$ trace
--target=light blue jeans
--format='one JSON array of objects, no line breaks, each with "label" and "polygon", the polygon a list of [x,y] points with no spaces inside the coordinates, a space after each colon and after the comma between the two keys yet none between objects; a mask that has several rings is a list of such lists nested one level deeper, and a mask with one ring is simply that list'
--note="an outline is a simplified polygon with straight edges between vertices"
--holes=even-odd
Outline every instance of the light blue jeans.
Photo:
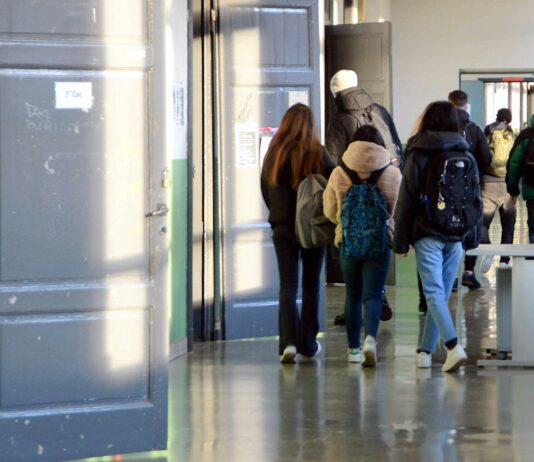
[{"label": "light blue jeans", "polygon": [[416,255],[417,270],[421,278],[424,294],[427,301],[428,309],[420,345],[420,349],[431,352],[435,351],[440,335],[444,343],[457,337],[457,335],[452,317],[448,307],[448,302],[463,253],[463,248],[461,242],[445,242],[433,237],[425,237],[415,242],[414,246]]}]

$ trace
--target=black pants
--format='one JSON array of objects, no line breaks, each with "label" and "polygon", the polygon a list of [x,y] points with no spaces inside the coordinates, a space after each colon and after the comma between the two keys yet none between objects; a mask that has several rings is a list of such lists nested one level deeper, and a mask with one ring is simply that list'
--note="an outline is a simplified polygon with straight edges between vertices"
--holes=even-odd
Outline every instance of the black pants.
[{"label": "black pants", "polygon": [[[303,249],[295,242],[293,226],[283,225],[274,225],[273,230],[273,241],[277,257],[280,283],[279,302],[279,355],[289,345],[295,345],[298,353],[308,356],[314,355],[317,349],[316,336],[319,329],[318,315],[320,287],[320,277],[324,256],[324,248]],[[302,259],[302,305],[300,315],[297,306],[297,295],[299,283],[299,259]]]},{"label": "black pants", "polygon": [[[513,243],[514,235],[514,231],[516,220],[516,209],[509,210],[505,210],[502,205],[497,208],[499,215],[502,229],[501,238],[501,244],[509,244]],[[495,211],[491,213],[483,213],[483,222],[481,240],[481,244],[490,244],[491,242],[489,236],[489,229],[494,217]],[[477,256],[467,256],[466,254],[464,261],[464,271],[474,271],[475,266],[476,264]],[[500,262],[508,263],[510,260],[510,256],[500,256]]]}]

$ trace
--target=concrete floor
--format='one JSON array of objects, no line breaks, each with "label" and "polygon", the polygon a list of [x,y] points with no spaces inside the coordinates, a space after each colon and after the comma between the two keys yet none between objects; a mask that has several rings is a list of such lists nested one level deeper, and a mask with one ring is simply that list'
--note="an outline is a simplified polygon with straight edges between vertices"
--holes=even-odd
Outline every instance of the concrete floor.
[{"label": "concrete floor", "polygon": [[439,370],[445,354],[434,355],[434,365],[431,370],[415,369],[415,349],[423,318],[417,311],[417,292],[414,272],[404,269],[399,274],[397,287],[388,287],[388,296],[395,310],[394,319],[381,325],[378,341],[379,363],[375,369],[363,369],[360,365],[347,363],[345,328],[332,326],[333,316],[342,311],[344,287],[327,287],[328,312],[326,332],[322,338],[323,350],[318,360],[282,366],[278,361],[276,338],[197,344],[193,352],[170,363],[170,414],[168,451],[119,456],[91,460],[222,462],[329,461],[445,461],[534,461],[534,371],[521,369],[503,370],[477,368],[475,360],[487,357],[486,350],[496,346],[495,317],[494,269],[481,279],[484,289],[471,292],[463,288],[450,299],[459,333],[469,355],[469,364],[458,373],[446,374]]}]

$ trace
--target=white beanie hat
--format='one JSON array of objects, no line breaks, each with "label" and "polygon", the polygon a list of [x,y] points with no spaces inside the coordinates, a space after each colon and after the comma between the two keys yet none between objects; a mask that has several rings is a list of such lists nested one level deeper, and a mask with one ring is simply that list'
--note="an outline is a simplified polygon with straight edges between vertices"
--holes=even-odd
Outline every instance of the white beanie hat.
[{"label": "white beanie hat", "polygon": [[348,88],[358,86],[358,79],[357,75],[354,71],[350,70],[340,70],[334,75],[330,81],[330,88],[333,95],[335,97],[337,93]]}]

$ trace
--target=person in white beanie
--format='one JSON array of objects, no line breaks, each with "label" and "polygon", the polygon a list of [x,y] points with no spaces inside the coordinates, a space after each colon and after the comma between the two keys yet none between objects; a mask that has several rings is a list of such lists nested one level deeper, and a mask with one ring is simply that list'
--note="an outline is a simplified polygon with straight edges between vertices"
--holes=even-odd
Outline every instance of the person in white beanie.
[{"label": "person in white beanie", "polygon": [[370,124],[375,126],[383,137],[393,163],[402,169],[403,163],[403,157],[402,146],[392,117],[384,107],[374,102],[369,94],[358,86],[358,75],[352,70],[343,69],[335,73],[330,82],[330,87],[335,103],[335,111],[329,122],[326,137],[326,146],[328,151],[338,162],[353,138],[354,134],[359,126]]}]

